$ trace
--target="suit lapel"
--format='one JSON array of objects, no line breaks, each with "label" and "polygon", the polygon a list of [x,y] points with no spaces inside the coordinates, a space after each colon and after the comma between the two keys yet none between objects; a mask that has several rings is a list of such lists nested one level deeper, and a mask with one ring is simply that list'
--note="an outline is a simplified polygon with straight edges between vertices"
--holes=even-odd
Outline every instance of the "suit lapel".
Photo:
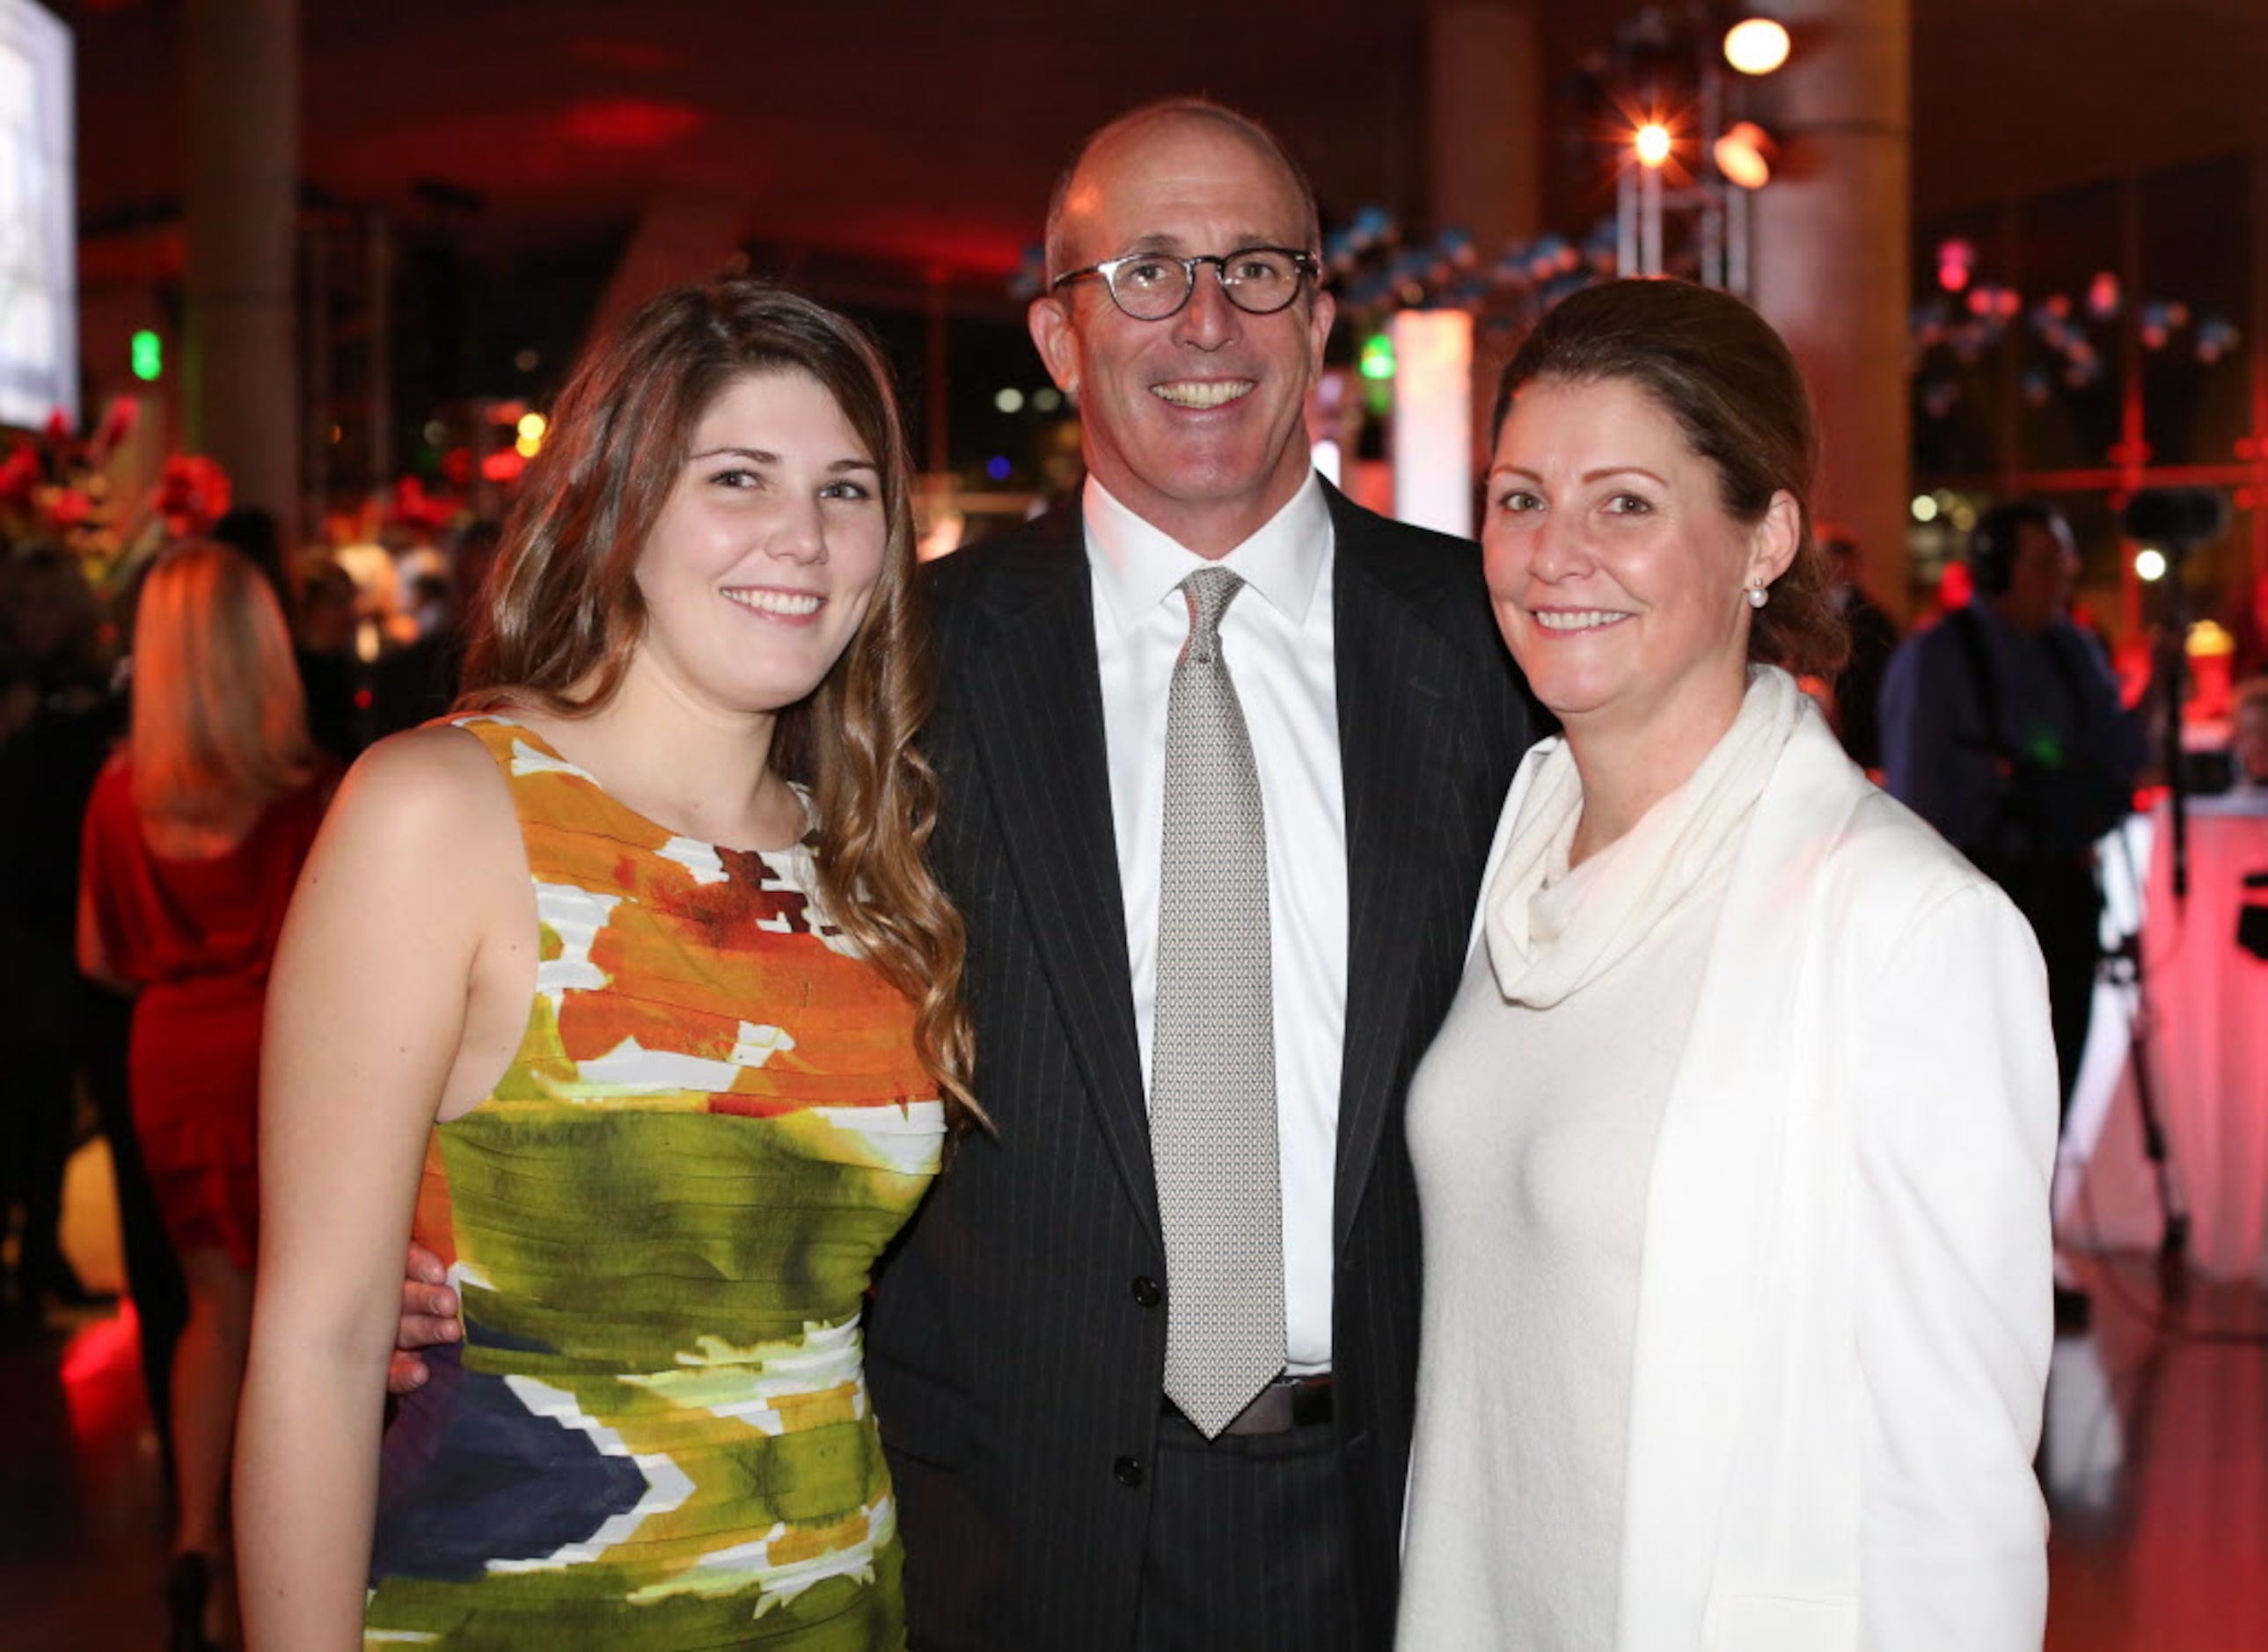
[{"label": "suit lapel", "polygon": [[1335,1238],[1344,1243],[1398,1085],[1422,942],[1447,848],[1438,841],[1438,825],[1452,807],[1453,727],[1459,695],[1447,676],[1455,668],[1450,649],[1411,610],[1391,576],[1392,547],[1379,542],[1377,521],[1332,494],[1337,550],[1334,582],[1336,676],[1347,839],[1350,926],[1346,1014],[1335,1191]]},{"label": "suit lapel", "polygon": [[988,604],[993,628],[969,670],[966,686],[976,714],[970,718],[1011,871],[1030,918],[1030,938],[1048,976],[1104,1136],[1132,1200],[1155,1231],[1158,1220],[1138,1044],[1134,1023],[1096,650],[1091,583],[1079,512],[1065,509],[1033,525],[1014,559],[1003,568]]}]

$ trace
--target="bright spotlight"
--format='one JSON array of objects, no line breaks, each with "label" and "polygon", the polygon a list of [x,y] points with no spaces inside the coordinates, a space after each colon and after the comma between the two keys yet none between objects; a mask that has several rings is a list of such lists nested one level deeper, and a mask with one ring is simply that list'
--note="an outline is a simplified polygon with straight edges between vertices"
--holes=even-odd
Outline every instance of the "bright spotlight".
[{"label": "bright spotlight", "polygon": [[516,424],[516,432],[519,437],[538,444],[541,442],[548,430],[548,422],[541,413],[531,411],[521,415]]},{"label": "bright spotlight", "polygon": [[2154,583],[2161,579],[2167,572],[2167,560],[2162,552],[2154,548],[2145,548],[2138,552],[2134,559],[2134,569],[2138,578],[2146,583]]},{"label": "bright spotlight", "polygon": [[1911,505],[1911,512],[1915,521],[1926,524],[1934,520],[1939,515],[1938,503],[1933,496],[1925,494],[1913,497]]},{"label": "bright spotlight", "polygon": [[1727,180],[1743,189],[1761,189],[1770,180],[1771,142],[1764,129],[1754,122],[1743,121],[1734,125],[1716,140],[1712,151],[1718,169]]},{"label": "bright spotlight", "polygon": [[1649,122],[1638,128],[1634,136],[1635,151],[1639,161],[1647,167],[1660,167],[1669,157],[1672,146],[1672,137],[1667,127],[1658,122]]},{"label": "bright spotlight", "polygon": [[1736,24],[1727,32],[1722,46],[1727,64],[1742,73],[1757,77],[1771,74],[1784,65],[1790,53],[1790,38],[1785,26],[1774,19],[1753,16]]}]

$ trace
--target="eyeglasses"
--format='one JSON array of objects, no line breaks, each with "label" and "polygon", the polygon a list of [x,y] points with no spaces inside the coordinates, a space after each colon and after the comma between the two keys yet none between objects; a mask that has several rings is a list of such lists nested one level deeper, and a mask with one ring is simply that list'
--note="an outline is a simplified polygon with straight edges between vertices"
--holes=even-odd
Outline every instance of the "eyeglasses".
[{"label": "eyeglasses", "polygon": [[1284,310],[1300,296],[1302,280],[1317,275],[1317,261],[1307,253],[1281,247],[1255,246],[1218,255],[1180,256],[1155,252],[1129,254],[1064,274],[1049,283],[1051,291],[1078,280],[1099,276],[1119,308],[1134,319],[1159,321],[1180,313],[1194,294],[1197,266],[1212,265],[1222,291],[1231,303],[1248,314],[1265,315]]}]

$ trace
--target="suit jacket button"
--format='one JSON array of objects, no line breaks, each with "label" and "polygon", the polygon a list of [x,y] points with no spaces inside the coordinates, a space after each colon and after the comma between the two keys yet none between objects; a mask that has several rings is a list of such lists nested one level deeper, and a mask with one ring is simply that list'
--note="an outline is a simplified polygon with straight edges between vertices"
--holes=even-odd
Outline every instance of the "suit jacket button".
[{"label": "suit jacket button", "polygon": [[1131,1455],[1117,1457],[1113,1465],[1114,1479],[1123,1487],[1131,1488],[1139,1487],[1143,1483],[1145,1473],[1143,1464],[1139,1458]]},{"label": "suit jacket button", "polygon": [[1138,1275],[1131,1281],[1131,1293],[1135,1301],[1145,1309],[1153,1309],[1160,1303],[1163,1293],[1156,1281],[1147,1275]]}]

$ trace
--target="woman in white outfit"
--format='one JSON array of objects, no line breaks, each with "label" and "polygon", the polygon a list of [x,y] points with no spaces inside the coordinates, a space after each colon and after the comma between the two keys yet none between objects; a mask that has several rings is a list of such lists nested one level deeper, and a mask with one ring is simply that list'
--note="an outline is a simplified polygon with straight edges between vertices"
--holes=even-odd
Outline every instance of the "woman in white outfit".
[{"label": "woman in white outfit", "polygon": [[2051,1338],[2048,1190],[2058,1098],[2043,969],[2026,923],[1988,881],[1852,766],[1788,671],[1830,671],[1842,647],[1808,515],[1815,441],[1803,384],[1782,341],[1737,299],[1678,283],[1627,281],[1578,293],[1543,319],[1506,371],[1484,531],[1489,584],[1506,643],[1565,733],[1530,753],[1506,804],[1462,993],[1413,1085],[1408,1126],[1425,1208],[1425,1303],[1401,1622],[1403,1646],[1638,1652],[2036,1649],[2045,1619],[2044,1509],[2030,1471]]}]

